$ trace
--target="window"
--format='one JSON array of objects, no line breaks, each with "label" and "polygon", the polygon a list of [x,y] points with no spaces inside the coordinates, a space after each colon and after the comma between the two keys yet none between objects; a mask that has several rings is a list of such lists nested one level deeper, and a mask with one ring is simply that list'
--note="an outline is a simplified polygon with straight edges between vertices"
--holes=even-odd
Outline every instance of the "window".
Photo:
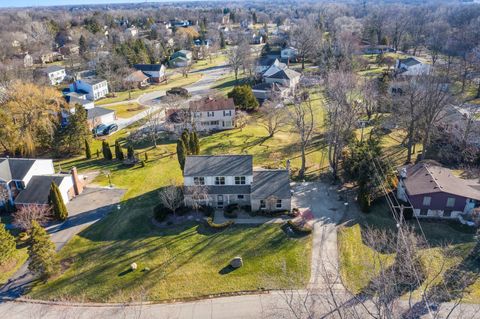
[{"label": "window", "polygon": [[225,177],[215,177],[215,185],[225,185]]},{"label": "window", "polygon": [[426,195],[423,199],[423,206],[430,206],[431,202],[431,197],[427,196]]},{"label": "window", "polygon": [[237,199],[238,199],[241,200],[239,199],[243,200],[244,199],[244,195],[237,195]]},{"label": "window", "polygon": [[194,184],[197,185],[205,185],[205,178],[203,177],[194,177]]},{"label": "window", "polygon": [[214,116],[214,112],[212,111],[213,112],[209,112],[211,111],[207,112],[207,117],[213,117]]},{"label": "window", "polygon": [[279,198],[276,202],[276,208],[282,208],[282,200],[280,199]]},{"label": "window", "polygon": [[245,176],[236,176],[235,179],[235,185],[242,185],[246,184],[246,181]]},{"label": "window", "polygon": [[452,215],[452,210],[445,210],[443,213],[443,217],[451,217]]},{"label": "window", "polygon": [[449,207],[454,207],[455,205],[455,198],[447,198],[447,201],[446,206]]},{"label": "window", "polygon": [[428,213],[428,209],[421,209],[420,212],[421,217],[422,216],[426,216]]},{"label": "window", "polygon": [[231,116],[231,110],[225,111],[224,109],[223,114],[223,116]]},{"label": "window", "polygon": [[260,200],[260,209],[265,209],[266,208],[266,204],[264,200]]}]

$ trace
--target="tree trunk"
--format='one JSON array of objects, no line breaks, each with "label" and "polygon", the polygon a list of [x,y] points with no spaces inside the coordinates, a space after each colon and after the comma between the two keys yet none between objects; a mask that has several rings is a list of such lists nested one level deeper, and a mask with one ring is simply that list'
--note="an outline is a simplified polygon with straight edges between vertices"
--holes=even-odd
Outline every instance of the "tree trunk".
[{"label": "tree trunk", "polygon": [[306,159],[305,150],[305,146],[306,145],[302,144],[301,151],[301,167],[299,172],[299,176],[302,180],[304,178],[306,167]]},{"label": "tree trunk", "polygon": [[411,162],[412,152],[413,141],[414,127],[413,121],[411,121],[409,128],[408,134],[407,149],[407,158],[406,162],[409,163]]},{"label": "tree trunk", "polygon": [[430,135],[430,128],[429,128],[426,130],[425,137],[423,140],[422,147],[423,145],[421,160],[425,160],[427,151],[427,147],[429,143]]},{"label": "tree trunk", "polygon": [[302,70],[305,69],[305,55],[302,55]]}]

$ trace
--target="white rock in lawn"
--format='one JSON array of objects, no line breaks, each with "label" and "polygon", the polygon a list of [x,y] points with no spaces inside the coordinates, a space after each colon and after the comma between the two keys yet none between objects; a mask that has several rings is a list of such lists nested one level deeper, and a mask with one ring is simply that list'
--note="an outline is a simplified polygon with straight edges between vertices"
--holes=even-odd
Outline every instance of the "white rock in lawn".
[{"label": "white rock in lawn", "polygon": [[130,267],[132,271],[135,271],[137,268],[138,267],[136,263],[135,262],[131,264]]},{"label": "white rock in lawn", "polygon": [[243,266],[243,261],[242,257],[236,257],[232,259],[230,263],[230,266],[234,268],[239,268]]}]

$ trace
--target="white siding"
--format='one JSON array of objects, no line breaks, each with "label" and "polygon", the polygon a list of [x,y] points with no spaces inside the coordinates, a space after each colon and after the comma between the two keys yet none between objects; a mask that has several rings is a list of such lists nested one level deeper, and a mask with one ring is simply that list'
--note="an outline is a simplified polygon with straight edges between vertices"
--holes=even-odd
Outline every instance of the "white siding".
[{"label": "white siding", "polygon": [[37,159],[23,179],[23,181],[26,187],[33,176],[38,175],[42,175],[53,174],[55,173],[54,168],[53,161],[48,159]]},{"label": "white siding", "polygon": [[67,175],[62,181],[59,186],[59,189],[63,200],[66,205],[69,201],[69,197],[68,193],[71,188],[72,190],[73,184],[73,179],[71,175]]}]

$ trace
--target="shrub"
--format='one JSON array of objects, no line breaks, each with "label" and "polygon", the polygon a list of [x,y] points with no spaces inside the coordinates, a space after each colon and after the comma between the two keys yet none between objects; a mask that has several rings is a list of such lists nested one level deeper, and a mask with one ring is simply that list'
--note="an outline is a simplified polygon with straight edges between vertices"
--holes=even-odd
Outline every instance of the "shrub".
[{"label": "shrub", "polygon": [[206,205],[202,205],[199,207],[199,211],[203,212],[205,216],[210,217],[212,217],[214,214],[215,210],[212,206]]},{"label": "shrub", "polygon": [[285,210],[270,211],[268,210],[260,210],[255,212],[254,213],[253,211],[251,215],[255,216],[272,217],[276,217],[289,214],[289,211]]},{"label": "shrub", "polygon": [[235,210],[239,209],[239,205],[237,203],[233,203],[228,205],[224,208],[224,216],[227,218],[237,218],[238,216],[237,212]]},{"label": "shrub", "polygon": [[258,109],[259,105],[258,101],[254,95],[251,87],[247,85],[240,86],[236,86],[232,91],[228,93],[228,97],[233,99],[236,106],[240,109],[246,111],[254,111]]},{"label": "shrub", "polygon": [[290,219],[287,223],[290,228],[296,233],[302,235],[306,235],[311,234],[312,230],[311,228],[307,227],[303,227],[296,224],[291,220]]},{"label": "shrub", "polygon": [[62,221],[66,220],[68,216],[68,212],[66,207],[59,189],[55,182],[52,182],[50,188],[49,200],[53,210],[54,217],[58,220]]},{"label": "shrub", "polygon": [[154,218],[159,222],[161,222],[165,221],[170,212],[164,205],[160,203],[161,204],[156,205],[153,209],[154,214]]},{"label": "shrub", "polygon": [[245,211],[246,212],[250,213],[251,211],[251,206],[249,205],[244,205],[240,207],[242,208],[241,209]]},{"label": "shrub", "polygon": [[227,221],[223,223],[219,224],[214,223],[212,218],[210,217],[208,217],[207,220],[207,225],[211,228],[217,230],[225,229],[234,224],[234,222],[232,221]]}]

